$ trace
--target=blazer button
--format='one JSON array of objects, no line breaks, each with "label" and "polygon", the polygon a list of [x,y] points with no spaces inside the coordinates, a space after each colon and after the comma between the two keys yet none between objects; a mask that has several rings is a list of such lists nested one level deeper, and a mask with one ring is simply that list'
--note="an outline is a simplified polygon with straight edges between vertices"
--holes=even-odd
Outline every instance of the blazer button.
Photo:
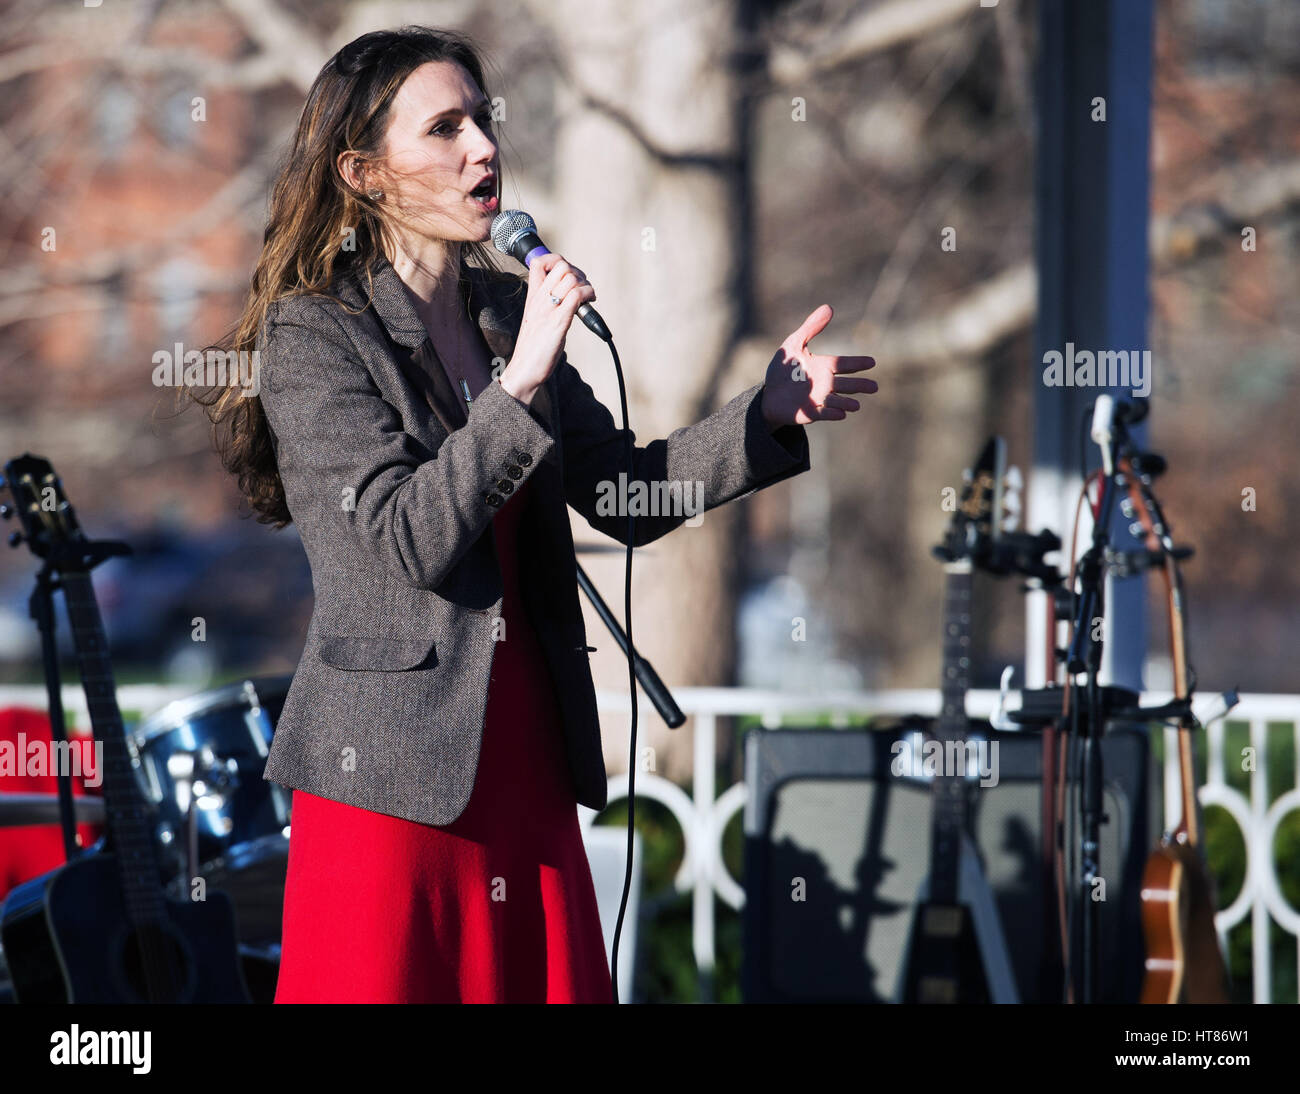
[{"label": "blazer button", "polygon": [[501,479],[496,485],[497,489],[503,494],[508,495],[513,491],[514,487],[513,483],[506,479]]},{"label": "blazer button", "polygon": [[489,492],[484,495],[485,501],[490,505],[495,507],[501,505],[504,499],[498,494],[494,492]]},{"label": "blazer button", "polygon": [[507,472],[511,479],[518,480],[522,477],[523,473],[522,469],[519,466],[511,464],[506,468]]},{"label": "blazer button", "polygon": [[521,467],[527,467],[531,465],[533,461],[531,455],[526,452],[520,451],[515,452],[515,458]]}]

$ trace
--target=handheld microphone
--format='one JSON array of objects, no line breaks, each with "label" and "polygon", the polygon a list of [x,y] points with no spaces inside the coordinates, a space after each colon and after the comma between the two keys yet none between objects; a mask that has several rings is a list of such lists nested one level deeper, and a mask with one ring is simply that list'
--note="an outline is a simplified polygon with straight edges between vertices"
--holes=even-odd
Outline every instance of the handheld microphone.
[{"label": "handheld microphone", "polygon": [[1144,399],[1133,402],[1118,400],[1108,394],[1103,393],[1097,397],[1094,408],[1091,430],[1091,437],[1101,450],[1104,470],[1107,476],[1113,475],[1112,447],[1117,429],[1124,436],[1126,426],[1138,424],[1149,414],[1149,400]]},{"label": "handheld microphone", "polygon": [[1090,434],[1092,440],[1100,447],[1103,463],[1104,474],[1109,478],[1114,473],[1112,444],[1113,440],[1113,429],[1115,418],[1115,400],[1110,394],[1100,394],[1094,403],[1094,410]]},{"label": "handheld microphone", "polygon": [[[494,244],[499,251],[512,257],[526,267],[530,267],[532,259],[539,255],[551,253],[539,237],[534,220],[529,214],[520,210],[503,210],[493,220],[491,235]],[[607,342],[612,342],[612,335],[602,318],[589,302],[584,301],[578,310],[577,315],[591,331]]]}]

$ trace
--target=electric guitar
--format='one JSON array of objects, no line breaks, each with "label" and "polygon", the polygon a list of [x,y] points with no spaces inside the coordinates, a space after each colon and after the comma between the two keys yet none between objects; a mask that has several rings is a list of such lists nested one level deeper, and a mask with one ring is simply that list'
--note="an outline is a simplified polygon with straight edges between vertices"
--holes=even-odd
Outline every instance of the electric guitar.
[{"label": "electric guitar", "polygon": [[[964,768],[969,725],[965,709],[971,650],[971,600],[974,569],[997,557],[996,542],[1015,522],[1020,500],[1014,490],[1019,474],[1007,475],[1002,438],[989,439],[969,475],[943,544],[933,550],[944,561],[945,579],[943,633],[942,710],[930,734],[946,754],[962,758],[963,771],[943,770],[932,782],[930,874],[919,897],[897,995],[901,1002],[937,1003],[1016,1002],[1018,997],[995,905],[972,841],[967,833],[970,791]],[[1003,510],[1012,511],[1004,523]]]},{"label": "electric guitar", "polygon": [[1152,476],[1163,469],[1163,459],[1151,456],[1141,457],[1138,467],[1127,454],[1118,461],[1135,515],[1140,519],[1149,556],[1160,561],[1166,589],[1176,702],[1182,705],[1178,731],[1181,819],[1175,830],[1165,833],[1148,858],[1141,885],[1141,912],[1146,945],[1145,972],[1141,1003],[1228,1003],[1226,970],[1214,926],[1215,890],[1200,847],[1200,816],[1195,784],[1192,733],[1198,724],[1190,709],[1193,676],[1186,647],[1184,590],[1178,560],[1191,552],[1173,546],[1168,526],[1150,487]]},{"label": "electric guitar", "polygon": [[203,901],[176,901],[165,895],[150,829],[148,805],[132,770],[103,627],[90,576],[91,569],[120,546],[90,542],[83,533],[49,461],[27,454],[6,464],[5,477],[16,507],[4,507],[4,517],[17,513],[23,530],[10,537],[11,547],[23,541],[57,578],[64,593],[93,733],[102,750],[108,849],[90,852],[13,889],[0,911],[0,934],[18,1002],[137,1003],[245,1003],[250,1001],[239,964],[233,906],[225,893],[209,892]]}]

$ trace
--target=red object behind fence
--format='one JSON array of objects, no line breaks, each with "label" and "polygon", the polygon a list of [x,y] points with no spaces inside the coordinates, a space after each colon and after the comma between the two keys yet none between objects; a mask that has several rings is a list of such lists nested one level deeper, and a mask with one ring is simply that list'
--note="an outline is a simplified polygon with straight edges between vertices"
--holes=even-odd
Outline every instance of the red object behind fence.
[{"label": "red object behind fence", "polygon": [[[5,796],[19,794],[57,794],[57,778],[50,772],[52,756],[50,720],[45,712],[27,708],[11,707],[0,709],[0,810]],[[16,886],[64,864],[65,856],[60,826],[56,824],[0,826],[0,902]],[[72,774],[73,796],[102,796],[102,787],[94,785],[98,780],[92,738],[70,735],[71,747],[80,752],[82,775]],[[81,823],[76,827],[82,846],[87,848],[102,835],[103,824]],[[36,764],[30,750],[33,742],[38,742],[44,753],[43,773],[31,773]]]}]

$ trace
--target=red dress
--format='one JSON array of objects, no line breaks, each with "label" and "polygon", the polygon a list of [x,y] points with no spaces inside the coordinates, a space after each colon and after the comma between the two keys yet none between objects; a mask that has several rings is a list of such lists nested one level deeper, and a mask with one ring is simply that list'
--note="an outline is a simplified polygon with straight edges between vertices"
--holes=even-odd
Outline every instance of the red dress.
[{"label": "red dress", "polygon": [[282,954],[275,1002],[612,1002],[611,981],[590,869],[578,825],[575,791],[565,756],[561,717],[551,677],[520,597],[515,554],[517,529],[528,485],[526,481],[493,518],[504,587],[505,638],[496,645],[476,780],[466,811],[449,826],[432,826],[373,812],[295,790],[284,906]]}]

